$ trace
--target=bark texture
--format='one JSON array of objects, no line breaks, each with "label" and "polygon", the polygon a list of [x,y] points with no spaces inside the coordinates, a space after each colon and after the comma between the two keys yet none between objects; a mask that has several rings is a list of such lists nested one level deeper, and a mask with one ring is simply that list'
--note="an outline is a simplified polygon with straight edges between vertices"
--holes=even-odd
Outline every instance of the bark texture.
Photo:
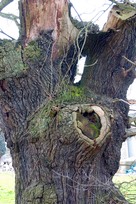
[{"label": "bark texture", "polygon": [[[23,43],[23,47],[21,51],[19,46],[15,47],[14,52],[18,55],[20,69],[6,75],[10,63],[6,63],[5,59],[7,56],[5,49],[7,42],[1,44],[2,55],[1,59],[3,74],[0,81],[0,109],[1,123],[9,147],[11,151],[16,177],[16,204],[82,204],[117,203],[122,204],[127,202],[114,186],[112,179],[119,167],[120,151],[121,146],[126,137],[125,129],[128,124],[128,105],[118,100],[126,98],[127,89],[134,79],[134,75],[133,70],[127,72],[129,65],[122,56],[124,55],[133,61],[135,54],[135,18],[121,24],[120,32],[106,32],[94,33],[83,28],[82,31],[74,27],[69,18],[67,1],[59,1],[55,0],[49,1],[29,1],[23,0],[20,6],[21,10],[22,28],[21,38]],[[72,84],[75,74],[79,54],[83,54],[87,57],[84,72],[81,81],[77,86]],[[13,66],[18,64],[12,62]]]}]

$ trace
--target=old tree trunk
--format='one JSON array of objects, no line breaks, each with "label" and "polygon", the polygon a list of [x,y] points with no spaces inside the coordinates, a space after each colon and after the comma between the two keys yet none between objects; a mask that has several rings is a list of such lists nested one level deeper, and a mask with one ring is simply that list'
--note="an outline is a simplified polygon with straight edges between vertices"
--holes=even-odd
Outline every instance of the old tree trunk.
[{"label": "old tree trunk", "polygon": [[[21,0],[20,5],[21,31],[21,46],[18,42],[15,46],[11,41],[3,40],[0,45],[1,60],[0,67],[1,71],[0,80],[0,91],[1,95],[0,100],[1,125],[11,152],[16,176],[16,204],[56,204],[71,204],[128,203],[113,185],[112,180],[114,174],[118,171],[120,156],[120,150],[122,143],[126,138],[126,134],[125,130],[129,127],[128,120],[128,104],[125,103],[127,89],[134,79],[134,71],[130,62],[126,59],[135,60],[136,30],[136,21],[135,17],[123,20],[116,17],[110,13],[109,20],[101,32],[98,31],[97,26],[90,24],[85,26],[82,22],[78,23],[69,17],[68,4],[67,0],[53,0],[47,1],[37,0],[33,1]],[[81,80],[79,84],[74,85],[73,81],[75,76],[77,61],[82,56],[86,56],[86,62],[84,72]]]}]

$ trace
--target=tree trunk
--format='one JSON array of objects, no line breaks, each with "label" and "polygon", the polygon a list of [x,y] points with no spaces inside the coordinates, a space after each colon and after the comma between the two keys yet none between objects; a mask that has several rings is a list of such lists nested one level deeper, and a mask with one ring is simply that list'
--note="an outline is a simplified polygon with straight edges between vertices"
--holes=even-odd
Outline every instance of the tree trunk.
[{"label": "tree trunk", "polygon": [[[11,152],[16,176],[16,204],[42,204],[46,203],[53,204],[74,204],[127,203],[125,199],[112,183],[112,178],[119,168],[120,150],[122,143],[126,138],[126,134],[125,130],[128,125],[128,105],[124,102],[129,85],[133,82],[134,76],[133,69],[129,69],[129,62],[122,57],[125,56],[133,61],[135,54],[135,19],[131,19],[121,24],[119,33],[114,31],[94,33],[94,30],[87,30],[83,28],[79,30],[72,24],[69,17],[68,4],[66,0],[56,1],[58,0],[47,1],[31,0],[29,1],[23,0],[20,5],[22,26],[21,33],[22,49],[19,45],[13,46],[12,42],[4,41],[1,44],[1,76],[0,80],[1,96],[0,101],[1,125],[5,134],[7,142]],[[76,70],[76,66],[78,59],[82,55],[87,56],[84,73],[79,85],[72,85]]]}]

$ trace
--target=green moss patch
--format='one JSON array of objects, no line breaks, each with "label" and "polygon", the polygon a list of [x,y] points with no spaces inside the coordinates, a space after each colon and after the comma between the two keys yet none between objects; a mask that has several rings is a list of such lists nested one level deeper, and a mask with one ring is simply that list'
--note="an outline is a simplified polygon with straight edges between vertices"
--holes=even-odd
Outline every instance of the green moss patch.
[{"label": "green moss patch", "polygon": [[73,102],[71,103],[76,102],[81,102],[84,97],[85,97],[84,90],[83,88],[79,86],[75,86],[65,85],[66,86],[62,86],[62,88],[61,88],[57,97],[56,101],[58,101],[58,103]]}]

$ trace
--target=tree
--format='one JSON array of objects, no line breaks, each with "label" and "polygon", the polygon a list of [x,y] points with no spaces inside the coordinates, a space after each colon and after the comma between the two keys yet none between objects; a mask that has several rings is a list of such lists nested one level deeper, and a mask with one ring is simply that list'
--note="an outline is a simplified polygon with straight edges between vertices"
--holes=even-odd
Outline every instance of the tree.
[{"label": "tree", "polygon": [[[10,11],[11,11],[10,6],[9,8],[10,4],[11,3],[15,3],[11,5],[17,6],[16,5],[18,0],[4,0],[6,1],[1,1],[0,4],[0,19],[4,18],[2,19],[5,20],[1,22],[0,30],[0,34],[2,34],[1,36],[5,37],[5,36],[9,38],[10,39],[14,40],[15,37],[15,39],[17,38],[16,33],[14,37],[12,37],[12,31],[13,31],[17,33],[20,26],[19,22],[19,18],[17,13],[18,13],[16,8],[12,7],[14,8],[12,12],[14,13],[8,13],[7,14],[6,9]],[[10,26],[6,26],[8,27],[4,26],[4,23],[8,20],[10,24],[8,25]],[[5,27],[6,29],[9,28],[10,29],[9,33],[5,32]],[[12,28],[11,30],[10,27]],[[15,14],[16,12],[16,16]]]},{"label": "tree", "polygon": [[2,132],[1,131],[0,138],[0,159],[1,157],[2,156],[6,153],[6,149],[5,140]]},{"label": "tree", "polygon": [[[103,31],[99,31],[97,26],[91,23],[78,22],[71,17],[70,12],[71,4],[65,0],[40,1],[24,0],[20,2],[20,17],[21,23],[20,38],[16,45],[12,41],[6,40],[1,40],[0,52],[1,68],[0,85],[1,91],[0,106],[0,112],[2,120],[2,127],[5,134],[7,143],[11,153],[16,176],[16,204],[24,204],[28,203],[39,204],[46,203],[71,204],[90,203],[88,204],[103,203],[128,203],[111,181],[119,166],[120,150],[123,141],[126,139],[129,126],[128,114],[129,106],[126,100],[126,93],[129,86],[133,81],[135,77],[135,36],[136,32],[135,27],[135,5],[128,3],[119,3],[115,1],[116,5],[112,9]],[[74,79],[76,72],[76,65],[81,56],[86,56],[86,61],[84,71],[81,80],[78,84],[74,84]]]}]

